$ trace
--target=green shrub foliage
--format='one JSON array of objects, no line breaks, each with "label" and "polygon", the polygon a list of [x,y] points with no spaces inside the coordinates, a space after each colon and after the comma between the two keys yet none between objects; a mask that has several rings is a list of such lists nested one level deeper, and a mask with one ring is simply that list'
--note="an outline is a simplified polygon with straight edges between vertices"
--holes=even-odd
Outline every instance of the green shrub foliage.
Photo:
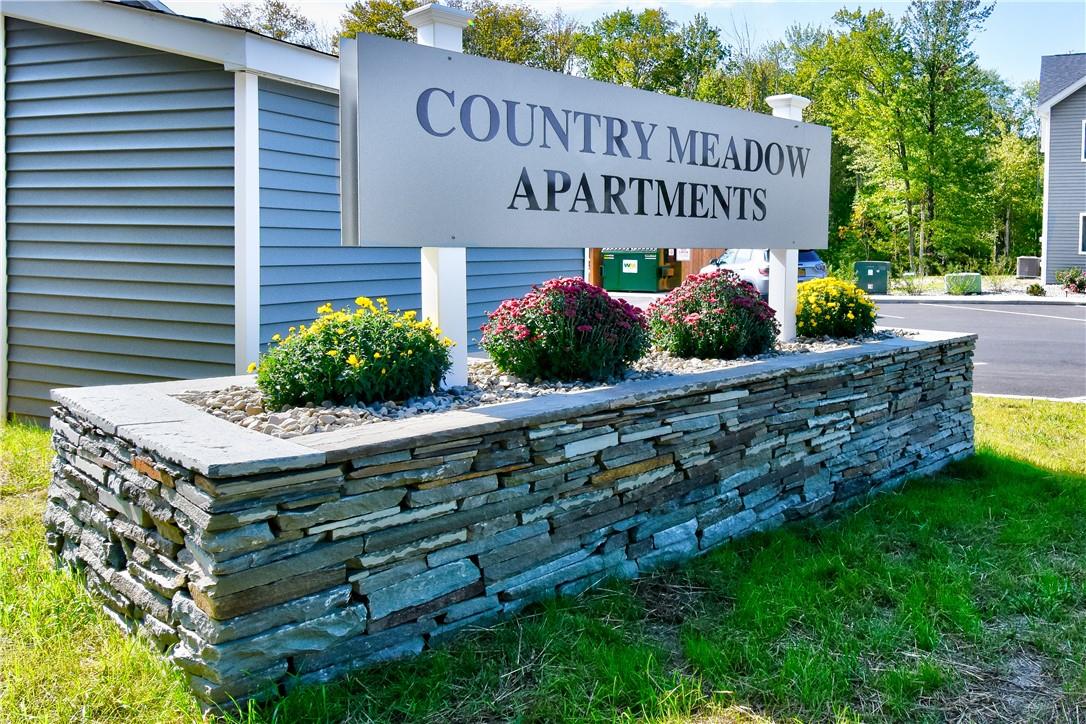
[{"label": "green shrub foliage", "polygon": [[739,356],[761,354],[772,347],[779,330],[773,311],[762,299],[755,287],[728,270],[718,270],[711,273],[691,275],[677,288],[648,308],[649,324],[654,344],[678,358],[731,359]]},{"label": "green shrub foliage", "polygon": [[798,335],[802,337],[855,337],[869,334],[873,331],[877,314],[874,304],[865,292],[850,282],[827,278],[806,282],[801,285],[798,292],[796,314]]},{"label": "green shrub foliage", "polygon": [[523,379],[604,380],[619,375],[648,350],[647,331],[642,311],[579,278],[557,278],[535,287],[521,299],[505,300],[494,312],[488,313],[488,322],[483,325],[481,345],[501,371]]},{"label": "green shrub foliage", "polygon": [[411,398],[434,393],[451,366],[448,348],[454,344],[427,320],[418,321],[415,312],[392,312],[383,298],[374,303],[367,297],[358,297],[356,309],[333,310],[331,303],[318,308],[319,317],[310,325],[290,329],[285,339],[275,334],[270,350],[249,371],[257,370],[257,382],[269,409],[330,401],[337,403],[370,403]]},{"label": "green shrub foliage", "polygon": [[1034,296],[1046,296],[1046,289],[1042,284],[1038,283],[1031,283],[1026,290],[1027,295]]}]

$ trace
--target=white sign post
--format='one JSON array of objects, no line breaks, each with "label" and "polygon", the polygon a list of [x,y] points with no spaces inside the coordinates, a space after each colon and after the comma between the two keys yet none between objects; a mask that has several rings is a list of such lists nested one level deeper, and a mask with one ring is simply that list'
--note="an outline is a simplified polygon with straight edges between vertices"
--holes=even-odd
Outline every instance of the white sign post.
[{"label": "white sign post", "polygon": [[[798,248],[775,248],[770,250],[768,287],[769,297],[769,304],[776,312],[776,317],[780,325],[779,339],[786,342],[796,339],[796,313],[798,278]],[[791,94],[768,96],[765,101],[770,105],[774,116],[802,122],[803,118],[803,110],[812,102],[804,97]]]},{"label": "white sign post", "polygon": [[[461,386],[467,384],[467,272],[465,247],[421,247],[421,315],[433,321],[455,344],[450,350],[452,366],[444,381],[447,386]],[[404,16],[408,23],[416,27],[418,44],[459,53],[463,51],[463,30],[471,21],[473,15],[464,11],[435,4],[428,4],[410,11]]]}]

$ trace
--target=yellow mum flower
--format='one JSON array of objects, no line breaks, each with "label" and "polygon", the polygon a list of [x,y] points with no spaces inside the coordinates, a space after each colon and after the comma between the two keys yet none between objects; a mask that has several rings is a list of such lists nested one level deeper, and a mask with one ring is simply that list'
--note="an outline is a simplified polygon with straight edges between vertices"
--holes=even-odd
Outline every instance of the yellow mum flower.
[{"label": "yellow mum flower", "polygon": [[257,369],[257,365],[255,362],[249,364],[247,369],[248,373],[252,374]]},{"label": "yellow mum flower", "polygon": [[333,310],[332,306],[330,302],[318,307],[316,311],[319,314],[330,314]]},{"label": "yellow mum flower", "polygon": [[326,354],[331,357],[337,357],[339,354],[338,350],[332,349],[334,350],[329,350]]},{"label": "yellow mum flower", "polygon": [[280,342],[282,338],[281,339],[281,335],[277,333],[273,335],[271,339],[272,339],[273,342]]},{"label": "yellow mum flower", "polygon": [[376,359],[379,359],[383,356],[379,353],[381,352],[375,352],[373,356],[375,360]]},{"label": "yellow mum flower", "polygon": [[360,366],[361,362],[356,355],[352,353],[348,357],[346,361],[351,366],[356,368]]},{"label": "yellow mum flower", "polygon": [[387,310],[388,306],[387,298],[382,297],[377,299],[377,302],[382,308]]},{"label": "yellow mum flower", "polygon": [[410,321],[415,319],[417,315],[417,312],[413,310],[408,311],[403,313],[403,318]]},{"label": "yellow mum flower", "polygon": [[368,297],[360,296],[355,299],[355,304],[361,307],[373,305],[371,301]]}]

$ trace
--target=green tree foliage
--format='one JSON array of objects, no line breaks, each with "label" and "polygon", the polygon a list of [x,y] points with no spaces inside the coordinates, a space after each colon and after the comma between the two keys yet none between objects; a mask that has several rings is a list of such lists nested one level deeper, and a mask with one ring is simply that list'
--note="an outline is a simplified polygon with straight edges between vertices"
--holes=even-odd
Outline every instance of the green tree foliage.
[{"label": "green tree foliage", "polygon": [[977,64],[971,41],[992,10],[976,0],[913,0],[899,21],[881,11],[839,11],[834,17],[836,30],[797,50],[796,86],[815,99],[808,118],[833,126],[846,172],[835,167],[833,199],[843,199],[846,184],[854,188],[850,220],[834,229],[830,256],[843,263],[864,255],[891,259],[897,268],[924,272],[969,267],[975,269],[994,252],[997,232],[1005,235],[1002,253],[1034,248],[1037,208],[1035,133],[1030,130],[1026,100]]},{"label": "green tree foliage", "polygon": [[[579,23],[558,11],[546,16],[527,5],[503,3],[492,0],[454,0],[450,5],[468,10],[475,17],[463,34],[463,51],[468,54],[565,73],[572,72],[576,39],[581,29]],[[419,0],[357,0],[348,9],[342,20],[342,36],[353,37],[360,33],[370,33],[412,42],[416,40],[416,30],[402,18],[406,12],[420,5]]]},{"label": "green tree foliage", "polygon": [[418,0],[356,0],[347,9],[341,20],[340,36],[355,37],[361,32],[399,39],[408,42],[415,42],[417,30],[404,19],[405,13],[419,6]]},{"label": "green tree foliage", "polygon": [[539,67],[543,56],[542,43],[545,21],[539,13],[524,5],[506,5],[490,0],[475,0],[468,7],[475,17],[464,33],[464,52],[493,59],[535,67]]},{"label": "green tree foliage", "polygon": [[920,139],[917,171],[921,186],[919,257],[920,271],[924,271],[926,247],[945,267],[962,264],[983,254],[987,246],[984,236],[989,229],[990,209],[986,186],[975,182],[993,171],[986,152],[992,129],[989,123],[986,75],[978,68],[972,46],[972,35],[981,28],[994,7],[981,5],[980,0],[913,0],[900,27],[913,62],[909,89]]},{"label": "green tree foliage", "polygon": [[320,32],[315,23],[305,15],[302,9],[282,0],[266,0],[258,5],[246,2],[224,3],[221,7],[222,23],[246,29],[274,38],[306,46],[326,52],[332,50],[332,40]]},{"label": "green tree foliage", "polygon": [[561,10],[557,10],[545,19],[546,21],[541,46],[541,60],[540,67],[553,71],[570,74],[574,70],[576,59],[576,49],[579,36],[582,30],[581,23],[567,16]]},{"label": "green tree foliage", "polygon": [[709,25],[705,17],[698,14],[692,22],[679,27],[663,9],[646,9],[637,14],[628,8],[600,17],[580,38],[576,48],[586,75],[594,79],[652,91],[694,97],[703,75],[716,68],[727,55],[727,50],[719,38],[719,30]]},{"label": "green tree foliage", "polygon": [[708,69],[701,75],[694,97],[699,100],[754,111],[769,113],[771,109],[764,101],[767,96],[788,92],[797,92],[794,85],[795,71],[793,49],[782,40],[756,45],[750,27],[733,29],[724,63]]},{"label": "green tree foliage", "polygon": [[914,253],[916,192],[913,184],[914,144],[910,105],[906,96],[911,60],[892,18],[881,12],[840,11],[833,17],[840,30],[798,51],[796,84],[814,99],[807,116],[810,120],[833,126],[835,133],[835,182],[831,194],[839,196],[849,187],[853,201],[847,218],[839,207],[833,232],[838,236],[829,256],[834,263],[847,264],[859,256],[901,259],[901,238],[911,267]]},{"label": "green tree foliage", "polygon": [[1036,105],[1037,82],[1031,82],[1018,89],[1009,88],[1001,79],[993,75],[990,85],[997,134],[990,151],[994,167],[991,188],[995,218],[995,236],[992,252],[993,261],[1004,260],[1008,266],[1010,258],[1022,255],[1037,255],[1042,221],[1042,175],[1043,161],[1040,151],[1037,122],[1033,109]]}]

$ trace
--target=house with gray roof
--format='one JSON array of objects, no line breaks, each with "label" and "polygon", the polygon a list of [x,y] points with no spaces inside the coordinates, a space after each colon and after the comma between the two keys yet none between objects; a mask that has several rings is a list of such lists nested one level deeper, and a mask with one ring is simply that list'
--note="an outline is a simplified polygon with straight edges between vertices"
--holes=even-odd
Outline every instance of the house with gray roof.
[{"label": "house with gray roof", "polygon": [[1044,188],[1042,238],[1042,275],[1046,283],[1054,283],[1056,272],[1071,267],[1086,267],[1086,53],[1044,56],[1041,65],[1038,105],[1040,124],[1041,149],[1044,156]]}]

